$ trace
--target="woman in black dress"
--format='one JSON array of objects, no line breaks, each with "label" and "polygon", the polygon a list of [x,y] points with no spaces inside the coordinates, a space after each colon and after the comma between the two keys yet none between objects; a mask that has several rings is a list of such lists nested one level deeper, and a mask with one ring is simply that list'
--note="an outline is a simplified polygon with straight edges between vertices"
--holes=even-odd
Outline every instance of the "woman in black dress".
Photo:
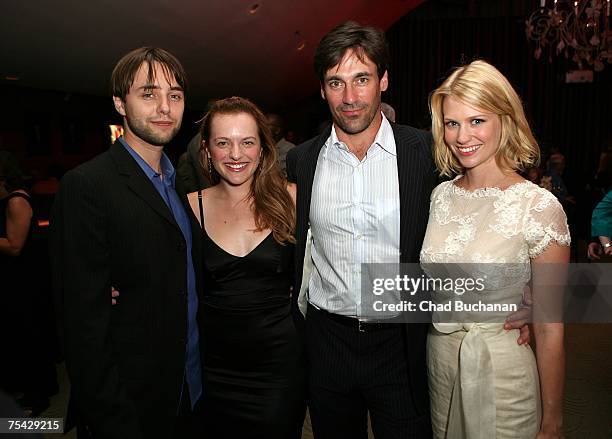
[{"label": "woman in black dress", "polygon": [[0,363],[0,388],[13,393],[23,392],[28,384],[28,375],[24,369],[32,363],[23,356],[28,354],[24,345],[32,340],[25,336],[32,324],[31,311],[32,305],[30,284],[33,268],[27,266],[27,251],[33,213],[29,196],[24,189],[21,172],[13,155],[6,151],[0,151],[0,287],[2,303],[0,318],[0,344],[7,356]]},{"label": "woman in black dress", "polygon": [[204,390],[202,412],[205,419],[205,432],[212,438],[300,438],[304,412],[304,372],[302,346],[294,322],[291,299],[295,213],[295,186],[286,183],[277,164],[274,144],[264,116],[254,104],[243,98],[233,97],[215,102],[202,121],[201,130],[203,166],[214,186],[188,195],[190,205],[202,228],[202,249],[204,297],[201,301],[200,328],[204,373]]},{"label": "woman in black dress", "polygon": [[0,388],[16,395],[23,394],[17,400],[26,414],[36,416],[49,405],[48,395],[56,393],[57,389],[54,364],[51,353],[48,349],[48,311],[45,291],[40,291],[36,282],[42,277],[43,267],[38,263],[41,259],[35,252],[31,241],[33,211],[30,196],[26,191],[21,171],[14,156],[7,151],[0,151],[0,286],[2,305],[0,315],[0,345],[6,355],[0,363]]}]

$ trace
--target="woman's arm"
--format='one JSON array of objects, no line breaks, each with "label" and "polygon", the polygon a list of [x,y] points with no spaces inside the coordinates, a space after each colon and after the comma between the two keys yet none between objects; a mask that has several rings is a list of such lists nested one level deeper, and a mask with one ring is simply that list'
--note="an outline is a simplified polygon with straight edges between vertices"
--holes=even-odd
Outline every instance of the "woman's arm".
[{"label": "woman's arm", "polygon": [[534,289],[534,322],[533,327],[536,344],[537,365],[540,379],[543,418],[540,432],[536,438],[555,438],[562,437],[562,407],[565,373],[564,326],[561,321],[563,298],[563,278],[566,274],[565,266],[569,261],[569,247],[551,244],[545,251],[532,261],[532,266]]},{"label": "woman's arm", "polygon": [[[612,232],[612,189],[606,195],[597,205],[592,212],[591,231],[591,236],[597,236],[602,247],[603,251],[606,255],[612,254],[612,247],[609,245]],[[609,247],[605,247],[607,243]]]},{"label": "woman's arm", "polygon": [[[192,192],[187,194],[187,198],[189,205],[201,228],[205,228],[201,220],[200,203],[198,200],[198,196],[201,191],[202,195],[202,200],[208,197],[204,194],[208,194],[212,188],[208,188],[199,190],[200,191]],[[203,211],[202,214],[203,217]]]},{"label": "woman's arm", "polygon": [[0,238],[0,252],[7,255],[16,257],[20,254],[26,241],[30,228],[30,224],[33,214],[32,209],[28,201],[21,197],[14,197],[8,201],[6,216],[6,228],[7,236],[4,238]]},{"label": "woman's arm", "polygon": [[297,185],[294,183],[288,182],[287,185],[287,190],[289,193],[295,207],[296,202],[297,192]]},{"label": "woman's arm", "polygon": [[612,255],[612,241],[610,237],[608,236],[598,236],[599,241],[603,250],[606,255]]},{"label": "woman's arm", "polygon": [[[198,192],[191,192],[193,193],[188,193],[187,196],[188,202],[191,209],[199,224],[201,222],[200,218],[199,209],[198,196]],[[202,227],[202,224],[200,224],[200,227]]]}]

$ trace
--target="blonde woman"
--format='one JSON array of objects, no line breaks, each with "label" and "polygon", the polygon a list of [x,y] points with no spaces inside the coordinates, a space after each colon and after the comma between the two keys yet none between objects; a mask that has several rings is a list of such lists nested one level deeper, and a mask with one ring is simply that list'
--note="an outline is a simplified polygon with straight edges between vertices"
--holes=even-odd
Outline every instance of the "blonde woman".
[{"label": "blonde woman", "polygon": [[[489,300],[517,304],[521,302],[524,287],[532,271],[535,279],[542,263],[568,263],[570,238],[565,215],[561,206],[551,193],[522,178],[517,171],[527,169],[539,161],[539,149],[526,120],[520,99],[506,78],[494,66],[482,61],[476,61],[455,70],[430,96],[434,157],[440,173],[455,178],[439,185],[432,193],[430,216],[421,254],[421,263],[483,263],[510,264],[521,269],[487,280]],[[433,323],[428,338],[428,365],[434,438],[556,438],[562,435],[562,399],[564,376],[563,324],[559,323],[533,323],[534,334],[537,344],[535,357],[530,347],[518,345],[516,330],[505,330],[502,323],[458,323]],[[534,302],[544,293],[533,286]]]}]

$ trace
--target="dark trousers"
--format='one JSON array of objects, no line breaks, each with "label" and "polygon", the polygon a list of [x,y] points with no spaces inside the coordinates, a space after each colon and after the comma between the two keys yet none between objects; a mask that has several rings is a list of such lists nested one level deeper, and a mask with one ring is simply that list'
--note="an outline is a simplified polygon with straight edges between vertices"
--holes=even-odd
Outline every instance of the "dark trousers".
[{"label": "dark trousers", "polygon": [[[201,405],[199,401],[192,409],[188,389],[188,385],[184,382],[182,396],[177,414],[174,420],[174,426],[171,433],[164,433],[157,431],[155,437],[170,439],[202,439],[204,436],[201,409]],[[77,439],[96,439],[87,426],[77,422]],[[146,436],[146,433],[142,435]]]},{"label": "dark trousers", "polygon": [[370,332],[362,332],[356,328],[346,326],[331,318],[329,314],[309,306],[306,321],[306,337],[309,365],[309,405],[313,432],[316,439],[367,439],[367,412],[369,412],[375,439],[426,438],[431,437],[429,413],[418,415],[412,396],[407,360],[404,326],[400,324],[389,324]]},{"label": "dark trousers", "polygon": [[182,396],[177,418],[176,419],[173,439],[200,439],[204,437],[203,428],[203,418],[201,412],[201,398],[192,409],[189,393],[188,384],[184,381]]}]

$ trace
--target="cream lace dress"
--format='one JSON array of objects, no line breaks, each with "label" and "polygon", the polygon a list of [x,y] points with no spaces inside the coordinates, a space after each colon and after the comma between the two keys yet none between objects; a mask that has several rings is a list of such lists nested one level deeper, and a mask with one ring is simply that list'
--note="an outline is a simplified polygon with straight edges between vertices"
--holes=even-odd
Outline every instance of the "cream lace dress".
[{"label": "cream lace dress", "polygon": [[[530,347],[517,345],[518,330],[505,331],[502,323],[434,323],[430,329],[427,344],[427,357],[433,431],[436,438],[490,439],[495,438],[534,438],[539,429],[541,415],[539,381],[535,358]],[[493,263],[497,266],[507,263],[519,268],[489,276],[485,293],[506,303],[521,304],[524,286],[530,277],[530,259],[539,256],[552,241],[565,246],[571,244],[565,213],[553,194],[528,181],[517,183],[504,190],[487,188],[470,192],[455,185],[453,180],[438,185],[432,193],[429,221],[420,257],[424,267],[432,263],[479,263]]]}]

